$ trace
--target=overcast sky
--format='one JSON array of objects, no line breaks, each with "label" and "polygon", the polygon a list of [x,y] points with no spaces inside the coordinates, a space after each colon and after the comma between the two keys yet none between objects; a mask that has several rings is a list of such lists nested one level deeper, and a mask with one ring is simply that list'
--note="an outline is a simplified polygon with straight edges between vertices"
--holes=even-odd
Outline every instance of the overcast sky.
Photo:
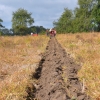
[{"label": "overcast sky", "polygon": [[56,21],[59,17],[60,19],[61,14],[64,12],[64,8],[74,9],[77,5],[77,0],[0,0],[0,17],[3,21],[2,25],[3,24],[6,28],[11,28],[12,24],[11,22],[12,16],[12,12],[14,12],[20,8],[23,8],[29,12],[33,13],[32,14],[33,19],[34,18],[35,23],[33,23],[33,25],[38,26],[42,26],[46,28],[52,28],[53,26],[53,21]]}]

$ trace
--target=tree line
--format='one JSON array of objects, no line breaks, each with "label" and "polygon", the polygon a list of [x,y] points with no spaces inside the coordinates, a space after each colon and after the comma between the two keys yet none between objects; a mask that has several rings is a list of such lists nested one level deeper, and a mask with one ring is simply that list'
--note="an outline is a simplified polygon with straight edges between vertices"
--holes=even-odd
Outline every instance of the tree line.
[{"label": "tree line", "polygon": [[67,9],[69,8],[65,8],[64,11],[61,16],[58,20],[53,22],[54,26],[56,29],[58,33],[70,33],[85,32],[94,32],[92,31],[100,32],[100,0],[78,0],[78,6],[73,10]]},{"label": "tree line", "polygon": [[[56,29],[57,33],[69,33],[86,32],[91,32],[95,31],[96,32],[100,32],[100,0],[78,0],[78,6],[73,10],[71,10],[67,8],[64,9],[64,11],[58,20],[53,22],[54,28]],[[45,33],[46,30],[47,29],[42,26],[33,26],[34,20],[35,19],[31,17],[32,13],[30,13],[26,10],[22,8],[19,8],[17,11],[13,12],[12,17],[12,28],[9,30],[2,25],[3,20],[1,18],[0,21],[0,35],[8,35],[6,34],[15,35],[26,35],[31,33],[32,32],[41,33]]]},{"label": "tree line", "polygon": [[10,29],[5,28],[2,24],[3,20],[1,18],[0,21],[0,35],[27,35],[31,33],[31,32],[36,33],[43,33],[41,34],[45,33],[46,30],[47,29],[42,26],[33,26],[34,21],[34,17],[33,19],[31,15],[33,14],[31,13],[30,13],[26,10],[22,8],[19,8],[17,11],[13,12],[12,17],[12,28]]}]

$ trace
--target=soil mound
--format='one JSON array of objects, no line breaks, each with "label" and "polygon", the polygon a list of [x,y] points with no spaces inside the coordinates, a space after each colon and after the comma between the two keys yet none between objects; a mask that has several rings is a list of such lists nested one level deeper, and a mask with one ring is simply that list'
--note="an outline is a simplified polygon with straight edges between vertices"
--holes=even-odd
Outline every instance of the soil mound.
[{"label": "soil mound", "polygon": [[38,66],[38,67],[32,77],[36,79],[36,82],[34,82],[32,87],[28,87],[27,90],[27,95],[28,93],[26,100],[90,100],[89,96],[84,93],[85,89],[84,85],[80,82],[77,76],[77,72],[81,67],[80,65],[76,64],[72,58],[71,59],[70,55],[65,52],[65,51],[57,41],[54,37],[50,39],[47,46],[46,51],[43,56]]}]

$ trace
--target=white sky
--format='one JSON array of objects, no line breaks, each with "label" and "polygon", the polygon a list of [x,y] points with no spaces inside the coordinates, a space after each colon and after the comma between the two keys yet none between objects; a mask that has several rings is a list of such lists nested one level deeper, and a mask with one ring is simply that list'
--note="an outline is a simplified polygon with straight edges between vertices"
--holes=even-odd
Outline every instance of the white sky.
[{"label": "white sky", "polygon": [[0,17],[3,21],[2,25],[3,24],[6,28],[11,28],[12,24],[11,22],[12,18],[12,12],[14,12],[20,8],[23,8],[29,12],[33,13],[32,14],[33,19],[34,18],[35,23],[33,23],[33,25],[40,26],[42,26],[46,28],[52,28],[53,26],[53,21],[56,21],[59,17],[60,19],[61,14],[64,12],[64,8],[74,9],[77,5],[77,0],[0,0]]}]

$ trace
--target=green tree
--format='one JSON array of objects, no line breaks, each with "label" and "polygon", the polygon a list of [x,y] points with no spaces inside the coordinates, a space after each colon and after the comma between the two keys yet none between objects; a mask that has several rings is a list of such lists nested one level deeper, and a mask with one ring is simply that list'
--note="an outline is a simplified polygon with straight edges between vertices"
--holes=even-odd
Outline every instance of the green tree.
[{"label": "green tree", "polygon": [[100,0],[93,0],[94,4],[94,8],[92,12],[93,19],[95,27],[96,25],[97,27],[97,31],[100,32]]},{"label": "green tree", "polygon": [[[99,22],[100,22],[99,18],[100,20],[100,13],[98,13],[98,19],[94,18],[96,17],[93,17],[92,13],[94,8],[94,5],[97,4],[97,2],[95,2],[99,0],[79,0],[78,1],[78,7],[76,7],[74,11],[70,10],[67,8],[66,8],[61,16],[58,20],[58,21],[53,23],[59,33],[69,33],[84,32],[88,32],[92,30],[95,25],[94,23],[95,19],[98,23],[98,27],[100,25]],[[93,15],[97,14],[96,11],[97,11],[97,7],[96,5],[94,12],[96,13]],[[99,9],[98,7],[98,11],[100,11]],[[98,3],[99,4],[99,1]]]},{"label": "green tree", "polygon": [[24,9],[20,8],[16,11],[14,13],[13,11],[12,24],[12,29],[13,29],[15,34],[18,35],[26,35],[27,33],[28,27],[32,25],[34,23],[34,19],[31,17],[31,13],[28,13],[28,11]]},{"label": "green tree", "polygon": [[29,33],[34,32],[38,33],[39,34],[45,34],[46,30],[43,26],[31,26],[29,29]]},{"label": "green tree", "polygon": [[91,13],[93,9],[93,0],[78,0],[78,3],[79,7],[74,10],[75,14],[75,18],[73,23],[75,23],[73,25],[75,33],[76,32],[87,32],[91,31],[92,27],[92,21],[91,23],[92,17]]},{"label": "green tree", "polygon": [[96,31],[94,30],[100,31],[100,0],[78,0],[78,7],[76,7],[74,11],[67,9],[69,8],[64,9],[64,11],[61,16],[58,20],[53,22],[54,26],[59,33],[68,33],[73,32],[71,33],[81,32],[85,32]]},{"label": "green tree", "polygon": [[71,22],[72,24],[73,15],[72,10],[70,10],[67,8],[65,8],[63,13],[59,19],[58,20],[58,21],[53,23],[54,25],[54,26],[59,33],[64,33],[69,32],[67,33],[71,32],[72,28],[71,26],[72,26]]}]

